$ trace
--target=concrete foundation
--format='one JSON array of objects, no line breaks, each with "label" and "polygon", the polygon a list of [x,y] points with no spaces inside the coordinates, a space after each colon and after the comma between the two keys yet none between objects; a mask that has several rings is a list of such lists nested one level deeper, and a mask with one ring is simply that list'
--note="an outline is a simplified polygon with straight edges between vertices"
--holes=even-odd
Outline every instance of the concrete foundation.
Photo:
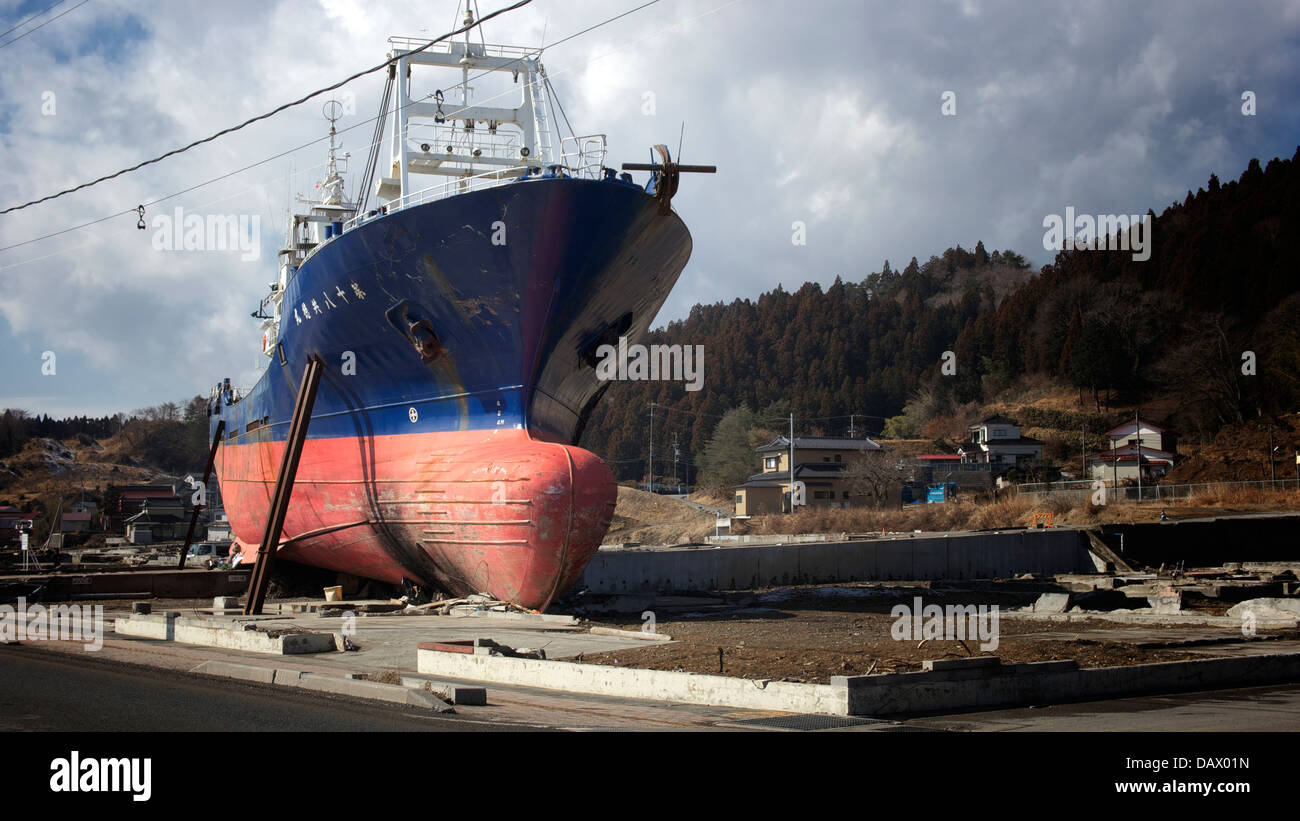
[{"label": "concrete foundation", "polygon": [[431,643],[421,643],[418,653],[418,671],[423,674],[496,683],[555,689],[571,692],[743,708],[811,713],[842,714],[846,702],[842,693],[832,686],[742,679],[732,677],[650,670],[433,650]]},{"label": "concrete foundation", "polygon": [[995,533],[933,534],[841,542],[814,542],[778,545],[714,546],[661,549],[601,549],[591,561],[578,585],[593,593],[656,593],[692,590],[730,590],[802,584],[891,580],[954,580],[1009,577],[1025,573],[1045,574],[1090,572],[1094,569],[1079,530],[1051,529]]},{"label": "concrete foundation", "polygon": [[247,629],[241,623],[217,622],[199,619],[183,618],[173,613],[138,615],[114,620],[114,631],[118,635],[170,641],[252,652],[282,655],[329,652],[341,649],[339,637],[332,633],[289,633],[272,636],[265,632]]},{"label": "concrete foundation", "polygon": [[430,642],[420,644],[417,667],[422,674],[581,693],[749,709],[859,716],[899,715],[953,710],[1056,703],[1139,694],[1249,686],[1300,680],[1300,654],[1259,655],[1081,670],[1073,660],[1004,665],[994,656],[927,662],[921,672],[833,678],[829,685],[758,680],[435,650]]}]

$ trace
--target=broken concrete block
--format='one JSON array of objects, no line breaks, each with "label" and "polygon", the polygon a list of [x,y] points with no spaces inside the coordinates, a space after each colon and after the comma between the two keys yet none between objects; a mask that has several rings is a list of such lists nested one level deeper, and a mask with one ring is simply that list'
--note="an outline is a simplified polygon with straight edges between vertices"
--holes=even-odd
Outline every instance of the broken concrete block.
[{"label": "broken concrete block", "polygon": [[1275,613],[1281,615],[1293,617],[1300,617],[1300,599],[1286,598],[1257,598],[1241,602],[1228,609],[1226,614],[1231,617],[1238,618],[1247,612],[1254,612],[1258,617]]},{"label": "broken concrete block", "polygon": [[1045,593],[1040,595],[1033,606],[1033,611],[1040,613],[1065,613],[1070,603],[1070,594],[1066,593]]},{"label": "broken concrete block", "polygon": [[1160,614],[1180,613],[1182,609],[1181,604],[1181,592],[1173,590],[1165,590],[1149,596],[1147,598],[1153,612]]}]

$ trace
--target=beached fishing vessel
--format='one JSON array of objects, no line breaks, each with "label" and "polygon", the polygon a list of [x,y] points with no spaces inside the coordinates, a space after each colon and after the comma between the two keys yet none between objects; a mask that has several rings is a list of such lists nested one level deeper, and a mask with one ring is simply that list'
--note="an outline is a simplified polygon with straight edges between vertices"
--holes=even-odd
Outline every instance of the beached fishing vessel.
[{"label": "beached fishing vessel", "polygon": [[[266,369],[254,387],[241,391],[224,379],[211,393],[211,425],[226,422],[215,467],[239,553],[255,561],[302,373],[312,355],[326,362],[276,556],[374,579],[432,585],[454,596],[481,592],[531,608],[544,608],[578,578],[608,529],[616,498],[613,473],[601,459],[575,445],[603,387],[594,369],[598,346],[643,335],[690,257],[691,234],[669,205],[680,169],[662,146],[645,185],[605,165],[605,137],[599,134],[555,139],[553,93],[537,51],[475,42],[466,34],[463,40],[432,45],[408,38],[390,38],[391,69],[358,199],[348,200],[334,124],[341,108],[327,105],[331,143],[319,197],[290,219],[278,275],[259,309]],[[508,78],[515,106],[499,98],[474,102],[474,86],[489,75]],[[421,91],[414,84],[424,71],[457,72],[459,83]]]}]

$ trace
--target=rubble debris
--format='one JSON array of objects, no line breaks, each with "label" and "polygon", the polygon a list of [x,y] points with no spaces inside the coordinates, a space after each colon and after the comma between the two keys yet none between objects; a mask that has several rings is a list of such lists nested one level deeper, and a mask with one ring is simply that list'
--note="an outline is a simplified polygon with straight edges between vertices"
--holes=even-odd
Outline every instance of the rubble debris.
[{"label": "rubble debris", "polygon": [[1266,621],[1289,620],[1295,621],[1300,618],[1300,599],[1288,598],[1257,598],[1241,602],[1228,609],[1227,615],[1236,618],[1244,617],[1248,613],[1253,614],[1255,618]]}]

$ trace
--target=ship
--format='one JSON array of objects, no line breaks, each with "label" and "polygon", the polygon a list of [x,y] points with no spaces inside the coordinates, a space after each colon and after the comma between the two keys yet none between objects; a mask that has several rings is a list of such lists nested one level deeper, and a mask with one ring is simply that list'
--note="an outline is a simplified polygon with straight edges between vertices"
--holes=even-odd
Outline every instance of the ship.
[{"label": "ship", "polygon": [[[358,196],[350,200],[337,132],[341,101],[326,102],[330,146],[318,194],[289,216],[275,280],[258,305],[265,368],[250,389],[219,380],[208,399],[216,476],[233,533],[232,560],[256,562],[304,369],[317,356],[324,364],[275,556],[298,563],[452,596],[478,594],[542,611],[577,580],[603,540],[615,508],[617,486],[609,465],[577,444],[608,383],[596,375],[599,347],[643,338],[691,255],[692,235],[670,205],[682,169],[664,146],[653,146],[650,163],[608,168],[605,134],[557,136],[554,90],[536,49],[491,45],[466,33],[462,41],[390,37],[388,78]],[[489,75],[502,77],[509,94],[477,101],[473,87]],[[459,83],[449,87],[416,86],[417,76],[457,71]],[[650,171],[642,183],[627,169]]]}]

